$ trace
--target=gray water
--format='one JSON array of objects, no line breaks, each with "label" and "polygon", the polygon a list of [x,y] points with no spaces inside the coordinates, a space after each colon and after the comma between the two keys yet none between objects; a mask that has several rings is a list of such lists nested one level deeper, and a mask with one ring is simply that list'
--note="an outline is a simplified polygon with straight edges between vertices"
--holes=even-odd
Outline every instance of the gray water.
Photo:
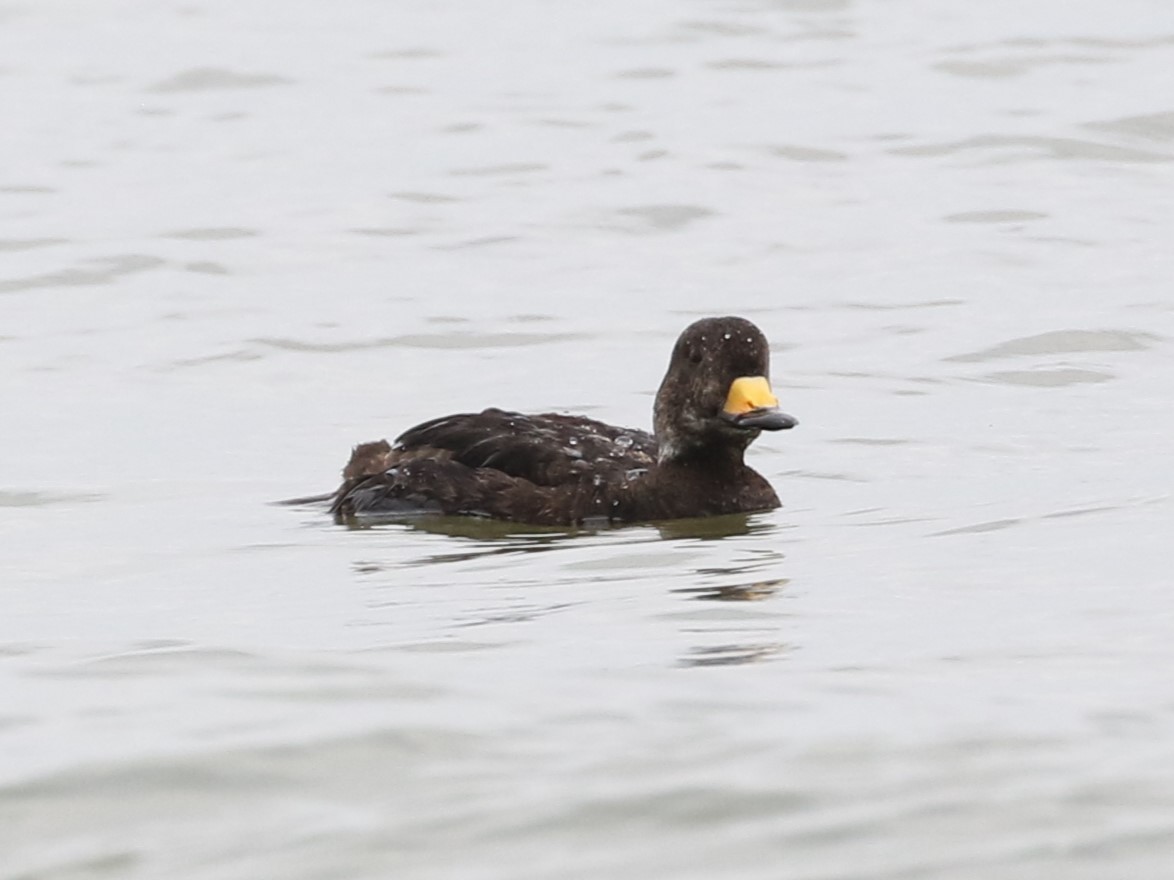
[{"label": "gray water", "polygon": [[[896,0],[296,3],[30,1],[0,5],[0,865],[2,880],[342,878],[1146,878],[1169,876],[1174,855],[1174,619],[1171,587],[1174,277],[1174,6],[1162,0],[1043,2]],[[389,436],[429,416],[484,407],[571,411],[643,428],[676,333],[698,315],[747,315],[772,338],[776,392],[802,426],[758,441],[750,460],[778,488],[784,508],[750,517],[576,533],[446,522],[348,530],[315,509],[276,507],[273,500],[332,488],[352,443]]]}]

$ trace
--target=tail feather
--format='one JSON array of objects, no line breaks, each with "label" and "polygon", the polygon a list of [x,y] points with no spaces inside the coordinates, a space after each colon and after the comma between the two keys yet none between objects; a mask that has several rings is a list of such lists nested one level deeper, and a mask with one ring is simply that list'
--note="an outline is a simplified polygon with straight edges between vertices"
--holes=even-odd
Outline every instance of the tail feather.
[{"label": "tail feather", "polygon": [[285,506],[293,506],[313,504],[331,502],[336,496],[336,490],[330,493],[279,500],[271,503],[276,505]]}]

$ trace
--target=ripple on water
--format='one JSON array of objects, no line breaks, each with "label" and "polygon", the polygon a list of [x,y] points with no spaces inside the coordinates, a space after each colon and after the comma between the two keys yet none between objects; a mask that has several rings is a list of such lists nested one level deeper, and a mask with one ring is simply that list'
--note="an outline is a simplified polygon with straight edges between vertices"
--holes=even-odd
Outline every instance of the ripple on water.
[{"label": "ripple on water", "polygon": [[249,340],[254,344],[285,351],[331,353],[394,347],[446,350],[451,349],[469,350],[522,347],[571,341],[587,338],[589,334],[577,333],[532,333],[509,332],[495,333],[404,334],[399,336],[360,340],[332,342],[314,342],[289,338],[267,337]]},{"label": "ripple on water", "polygon": [[620,209],[616,213],[625,218],[634,218],[641,221],[643,230],[660,232],[675,231],[683,228],[695,221],[714,216],[716,212],[702,206],[682,204],[662,204],[637,206]]},{"label": "ripple on water", "polygon": [[1003,519],[985,521],[931,533],[929,537],[940,537],[957,535],[976,534],[999,531],[1020,525],[1027,521],[1023,518],[1005,518]]},{"label": "ripple on water", "polygon": [[474,177],[482,177],[505,176],[517,174],[529,174],[549,170],[550,166],[544,163],[524,162],[517,162],[486,166],[469,167],[452,169],[449,174],[453,176]]},{"label": "ripple on water", "polygon": [[1046,219],[1051,216],[1049,214],[1030,210],[1002,209],[1004,210],[994,210],[963,212],[946,215],[941,219],[953,223],[1015,223]]},{"label": "ripple on water", "polygon": [[444,57],[444,53],[437,49],[426,47],[413,47],[401,49],[381,51],[372,53],[366,57],[378,60],[430,60]]},{"label": "ripple on water", "polygon": [[979,380],[991,383],[1042,388],[1052,388],[1083,384],[1093,384],[1111,381],[1116,378],[1116,374],[1100,371],[1072,368],[1042,369],[1015,371],[998,371],[985,374]]},{"label": "ripple on water", "polygon": [[1016,517],[982,521],[931,533],[929,537],[975,534],[998,531],[1026,524],[1043,522],[1049,520],[1065,519],[1114,513],[1132,508],[1144,507],[1168,502],[1168,496],[1146,496],[1121,499],[1120,503],[1082,505],[1043,513],[1033,517]]},{"label": "ripple on water", "polygon": [[488,247],[515,242],[521,240],[519,236],[507,235],[497,235],[495,236],[483,236],[446,244],[433,245],[433,249],[443,251],[452,251],[465,250]]},{"label": "ripple on water", "polygon": [[429,90],[422,87],[414,86],[396,85],[380,86],[373,90],[376,94],[389,95],[423,95],[430,94]]},{"label": "ripple on water", "polygon": [[614,77],[618,78],[632,80],[650,80],[670,78],[676,76],[676,71],[668,68],[661,68],[647,67],[645,68],[636,68],[624,70],[616,73]]},{"label": "ripple on water", "polygon": [[43,507],[61,504],[90,503],[104,500],[106,496],[96,493],[68,493],[37,491],[8,491],[0,490],[0,508],[11,507]]},{"label": "ripple on water", "polygon": [[204,228],[195,228],[164,233],[164,237],[199,241],[217,241],[256,237],[260,234],[259,230],[240,227],[208,227]]},{"label": "ripple on water", "polygon": [[155,674],[168,674],[183,670],[198,670],[219,669],[260,671],[267,665],[258,654],[234,649],[193,647],[182,643],[138,647],[129,650],[93,657],[76,663],[37,670],[29,674],[49,678],[109,678],[132,677]]},{"label": "ripple on water", "polygon": [[977,153],[983,154],[987,162],[999,163],[1045,159],[1068,161],[1104,161],[1131,164],[1163,163],[1174,160],[1174,154],[1111,145],[1077,138],[986,134],[949,142],[925,144],[890,148],[888,152],[902,156],[932,158]]},{"label": "ripple on water", "polygon": [[1101,131],[1164,142],[1174,141],[1174,112],[1159,113],[1124,117],[1112,120],[1086,123],[1085,127]]},{"label": "ripple on water", "polygon": [[226,275],[231,274],[229,269],[222,264],[210,261],[195,261],[183,264],[183,269],[188,272],[200,274],[213,275]]},{"label": "ripple on water", "polygon": [[787,144],[778,144],[767,148],[770,155],[780,158],[801,162],[840,162],[849,159],[848,155],[840,151]]},{"label": "ripple on water", "polygon": [[1044,66],[1069,65],[1081,66],[1110,63],[1116,59],[1085,53],[1063,53],[1047,55],[1011,55],[981,60],[946,60],[933,65],[934,69],[956,76],[970,78],[1008,78],[1021,76]]},{"label": "ripple on water", "polygon": [[13,293],[36,289],[69,286],[84,286],[108,284],[122,276],[152,270],[166,265],[166,261],[157,257],[138,254],[126,254],[94,259],[86,262],[93,264],[90,268],[72,268],[23,278],[0,281],[0,293]]},{"label": "ripple on water", "polygon": [[211,67],[202,67],[183,71],[150,87],[148,91],[156,93],[165,93],[236,89],[246,89],[291,84],[292,80],[275,74],[253,73],[240,73],[227,69]]},{"label": "ripple on water", "polygon": [[1113,63],[1129,60],[1135,53],[1128,56],[1122,55],[1120,50],[1133,50],[1159,47],[1170,44],[1171,37],[1160,36],[1155,38],[1136,40],[1104,38],[1075,38],[1057,39],[1017,38],[977,44],[960,45],[947,50],[953,58],[932,65],[933,69],[960,77],[983,78],[1011,78],[1030,73],[1041,67],[1073,65],[1080,66]]},{"label": "ripple on water", "polygon": [[750,37],[768,34],[770,30],[765,27],[747,24],[730,20],[698,20],[682,22],[676,25],[674,29],[680,33],[690,35],[729,37]]},{"label": "ripple on water", "polygon": [[31,239],[0,239],[0,252],[12,252],[28,250],[68,243],[69,239],[57,238],[35,238]]},{"label": "ripple on water", "polygon": [[637,143],[656,139],[656,135],[652,132],[643,130],[628,130],[614,135],[609,141],[613,143]]},{"label": "ripple on water", "polygon": [[424,204],[437,204],[458,202],[462,200],[458,197],[440,193],[417,191],[402,191],[389,194],[390,198],[398,200]]},{"label": "ripple on water", "polygon": [[419,228],[397,227],[367,227],[363,228],[354,228],[349,230],[352,234],[373,237],[408,237],[421,234],[423,230]]},{"label": "ripple on water", "polygon": [[1145,332],[1117,330],[1061,330],[1012,339],[983,350],[945,357],[944,361],[962,363],[979,363],[1001,359],[1041,355],[1101,352],[1124,352],[1148,350],[1164,340],[1160,336]]},{"label": "ripple on water", "polygon": [[785,69],[794,65],[784,64],[784,63],[765,59],[747,58],[727,58],[706,62],[704,66],[709,69],[723,71],[763,71]]}]

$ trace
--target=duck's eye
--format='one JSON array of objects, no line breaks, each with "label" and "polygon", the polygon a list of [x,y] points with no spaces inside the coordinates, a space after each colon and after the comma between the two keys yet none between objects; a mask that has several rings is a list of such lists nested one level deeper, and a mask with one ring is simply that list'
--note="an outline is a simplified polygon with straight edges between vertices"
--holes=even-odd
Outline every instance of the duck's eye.
[{"label": "duck's eye", "polygon": [[688,358],[690,362],[696,365],[701,363],[704,357],[699,349],[693,349],[688,352]]}]

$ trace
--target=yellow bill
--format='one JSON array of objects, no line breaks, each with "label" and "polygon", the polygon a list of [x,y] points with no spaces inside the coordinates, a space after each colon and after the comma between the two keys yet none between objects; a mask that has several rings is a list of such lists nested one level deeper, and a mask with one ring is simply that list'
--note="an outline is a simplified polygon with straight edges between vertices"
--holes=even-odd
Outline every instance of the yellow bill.
[{"label": "yellow bill", "polygon": [[768,380],[762,376],[736,378],[731,384],[724,408],[725,412],[731,415],[740,415],[757,409],[777,407],[779,402],[772,391]]},{"label": "yellow bill", "polygon": [[738,377],[731,383],[721,417],[739,428],[762,430],[785,430],[795,426],[799,423],[794,417],[782,412],[778,408],[778,401],[772,391],[768,380],[765,376]]}]

